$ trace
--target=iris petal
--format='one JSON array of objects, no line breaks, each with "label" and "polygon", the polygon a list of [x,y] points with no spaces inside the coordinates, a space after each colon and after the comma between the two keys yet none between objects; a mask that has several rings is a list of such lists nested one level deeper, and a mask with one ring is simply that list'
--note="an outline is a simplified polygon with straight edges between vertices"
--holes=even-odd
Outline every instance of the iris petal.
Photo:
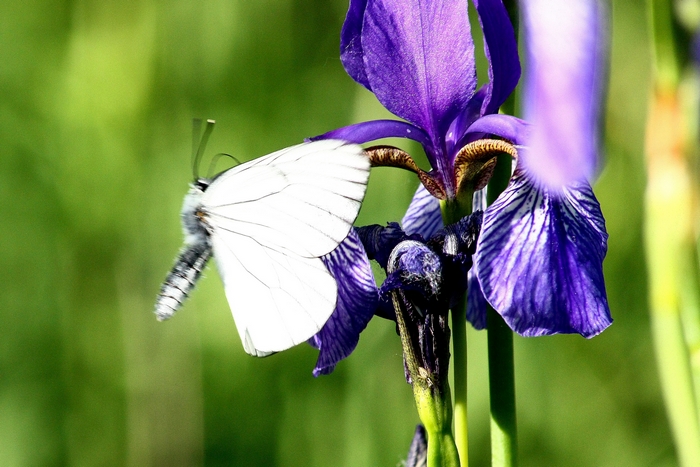
[{"label": "iris petal", "polygon": [[583,178],[590,178],[594,173],[598,148],[598,123],[605,65],[603,60],[605,53],[606,35],[601,6],[597,0],[572,0],[565,2],[552,2],[548,0],[527,0],[523,2],[528,58],[524,86],[524,118],[533,124],[532,138],[528,145],[535,156],[524,161],[530,172],[536,175],[540,181],[551,187],[559,187]]},{"label": "iris petal", "polygon": [[364,58],[361,41],[361,34],[364,14],[367,4],[367,0],[351,0],[346,18],[341,31],[340,52],[341,61],[347,73],[357,82],[371,90],[365,71]]},{"label": "iris petal", "polygon": [[424,239],[428,239],[444,227],[439,201],[434,197],[420,184],[401,222],[402,228],[408,235],[417,234],[421,235]]},{"label": "iris petal", "polygon": [[487,88],[482,86],[474,95],[465,108],[460,111],[457,116],[448,129],[445,140],[446,149],[449,154],[456,154],[464,143],[463,141],[467,128],[472,125],[475,121],[481,117],[481,111],[484,101],[487,96]]},{"label": "iris petal", "polygon": [[515,34],[507,12],[501,0],[474,0],[475,5],[483,31],[486,54],[489,65],[489,82],[486,86],[487,97],[484,101],[482,109],[482,115],[497,113],[498,109],[513,91],[518,83],[521,71]]},{"label": "iris petal", "polygon": [[489,134],[498,136],[507,140],[516,145],[523,145],[527,143],[531,131],[529,123],[516,117],[500,114],[491,114],[483,117],[475,121],[466,131],[465,135],[478,135]]},{"label": "iris petal", "polygon": [[361,35],[365,69],[371,89],[383,105],[394,114],[424,129],[432,137],[436,147],[459,110],[464,108],[474,92],[477,82],[474,49],[467,12],[467,2],[460,0],[428,1],[422,0],[372,0],[367,3]]},{"label": "iris petal", "polygon": [[485,329],[487,325],[487,303],[475,273],[475,269],[473,266],[468,273],[467,306],[466,317],[467,321],[472,324],[475,329],[480,330]]},{"label": "iris petal", "polygon": [[588,338],[601,332],[612,322],[607,301],[602,270],[602,262],[607,249],[607,235],[601,209],[589,185],[585,182],[555,192],[539,187],[519,169],[514,176],[509,186],[486,212],[477,248],[476,273],[486,298],[513,330],[524,336],[535,336],[562,333],[578,333]]},{"label": "iris petal", "polygon": [[331,373],[339,361],[349,356],[356,346],[360,335],[373,315],[378,303],[378,293],[367,255],[357,235],[353,229],[347,238],[332,252],[322,258],[326,266],[338,284],[338,297],[335,311],[320,331],[310,340],[311,344],[320,349],[319,357],[313,372],[314,376]]},{"label": "iris petal", "polygon": [[375,120],[346,126],[309,139],[311,141],[326,139],[337,139],[353,143],[360,144],[383,138],[396,137],[401,137],[411,139],[420,143],[427,148],[432,148],[430,139],[424,131],[408,123],[395,120]]}]

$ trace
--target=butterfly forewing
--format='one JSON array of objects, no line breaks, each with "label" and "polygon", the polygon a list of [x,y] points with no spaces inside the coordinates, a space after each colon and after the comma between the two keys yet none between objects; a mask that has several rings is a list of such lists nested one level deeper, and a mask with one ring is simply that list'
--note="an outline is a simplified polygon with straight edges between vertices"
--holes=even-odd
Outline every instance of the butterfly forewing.
[{"label": "butterfly forewing", "polygon": [[[269,248],[307,257],[317,257],[329,253],[346,237],[352,224],[340,215],[351,209],[344,198],[336,201],[336,212],[331,212],[300,200],[286,193],[281,197],[270,197],[256,203],[231,205],[224,208],[217,208],[207,211],[207,219],[216,229],[234,232],[254,238],[260,243]],[[265,218],[265,222],[258,219]]]},{"label": "butterfly forewing", "polygon": [[215,228],[237,232],[254,238],[268,247],[310,257],[317,257],[329,253],[346,237],[356,217],[368,178],[369,161],[358,146],[343,144],[337,141],[324,141],[293,147],[237,167],[216,178],[203,196],[204,209],[211,225]]}]

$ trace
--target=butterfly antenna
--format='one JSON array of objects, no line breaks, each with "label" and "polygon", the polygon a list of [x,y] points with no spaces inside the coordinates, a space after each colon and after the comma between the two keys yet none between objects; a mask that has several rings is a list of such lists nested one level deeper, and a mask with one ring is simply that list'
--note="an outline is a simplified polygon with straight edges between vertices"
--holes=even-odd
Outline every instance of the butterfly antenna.
[{"label": "butterfly antenna", "polygon": [[209,165],[208,174],[207,173],[208,178],[213,178],[216,165],[220,158],[225,157],[229,158],[235,162],[235,165],[240,165],[241,162],[233,156],[229,154],[225,153],[216,153],[213,157]]},{"label": "butterfly antenna", "polygon": [[194,118],[192,121],[192,139],[191,162],[194,169],[194,165],[199,143],[201,133],[202,119]]},{"label": "butterfly antenna", "polygon": [[199,167],[209,138],[213,130],[215,124],[214,120],[206,120],[206,126],[200,139],[202,120],[200,119],[193,119],[192,157],[193,171],[195,180],[199,180]]}]

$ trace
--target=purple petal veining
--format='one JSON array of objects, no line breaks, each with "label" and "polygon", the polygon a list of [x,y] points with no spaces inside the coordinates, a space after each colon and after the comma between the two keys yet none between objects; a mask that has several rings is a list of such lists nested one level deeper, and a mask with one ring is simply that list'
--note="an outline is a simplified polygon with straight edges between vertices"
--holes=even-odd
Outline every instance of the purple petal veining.
[{"label": "purple petal veining", "polygon": [[477,277],[487,300],[502,316],[513,330],[524,336],[535,336],[562,333],[579,333],[585,337],[594,337],[612,323],[606,296],[602,268],[602,262],[607,249],[607,235],[601,210],[588,182],[581,182],[558,191],[544,189],[524,176],[524,172],[517,171],[507,189],[485,213],[475,261]]},{"label": "purple petal veining", "polygon": [[426,239],[431,237],[444,226],[439,201],[435,198],[420,184],[401,222],[402,228],[408,235],[417,234]]},{"label": "purple petal veining", "polygon": [[355,231],[351,230],[349,236],[331,253],[323,257],[324,263],[338,283],[338,297],[335,311],[320,331],[309,342],[321,350],[313,374],[317,376],[331,373],[338,362],[348,356],[355,348],[359,339],[359,335],[365,328],[377,307],[378,293],[367,255]]},{"label": "purple petal veining", "polygon": [[[474,49],[467,12],[467,3],[463,0],[426,1],[416,0],[375,0],[367,3],[361,34],[365,68],[370,87],[382,104],[393,113],[423,129],[433,138],[443,136],[451,122],[474,94],[477,82]],[[434,138],[434,146],[441,146]]]}]

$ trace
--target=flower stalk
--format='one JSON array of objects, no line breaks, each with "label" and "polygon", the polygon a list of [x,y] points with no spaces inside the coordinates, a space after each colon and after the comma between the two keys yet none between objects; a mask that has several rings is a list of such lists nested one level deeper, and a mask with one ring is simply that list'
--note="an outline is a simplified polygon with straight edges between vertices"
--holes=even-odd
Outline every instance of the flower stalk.
[{"label": "flower stalk", "polygon": [[649,116],[647,138],[647,187],[645,197],[645,244],[649,279],[651,324],[656,356],[665,402],[681,465],[686,466],[700,465],[700,428],[697,415],[697,404],[681,312],[684,304],[682,286],[688,271],[687,259],[693,257],[692,220],[692,186],[685,157],[682,131],[683,121],[678,95],[657,88]]},{"label": "flower stalk", "polygon": [[649,282],[651,324],[659,375],[668,416],[677,449],[680,466],[700,466],[700,423],[698,417],[697,389],[691,359],[693,353],[694,329],[697,325],[696,309],[688,312],[688,308],[696,308],[697,268],[690,258],[696,257],[693,207],[696,189],[689,165],[688,122],[682,104],[682,82],[683,68],[679,55],[678,31],[673,18],[673,4],[667,0],[649,0],[648,5],[653,47],[654,80],[646,131],[647,184],[645,196],[645,244]]},{"label": "flower stalk", "polygon": [[468,380],[467,349],[466,293],[451,310],[452,322],[453,356],[454,372],[453,370],[455,396],[454,397],[455,439],[462,467],[468,467],[468,431],[467,384]]},{"label": "flower stalk", "polygon": [[[490,411],[491,447],[492,467],[512,467],[517,466],[517,435],[513,341],[513,334],[502,318],[492,307],[488,306],[487,317]],[[503,154],[497,158],[497,163],[488,186],[487,197],[487,204],[491,204],[505,190],[511,175],[512,160],[509,155]]]},{"label": "flower stalk", "polygon": [[492,466],[507,467],[517,466],[517,435],[513,349],[513,334],[502,318],[496,311],[489,307],[487,320],[488,336],[489,382],[490,406],[491,448]]},{"label": "flower stalk", "polygon": [[[449,357],[449,329],[446,324],[445,317],[425,315],[425,321],[416,319],[417,311],[404,290],[396,289],[391,291],[391,296],[403,349],[404,360],[419,417],[427,433],[427,467],[459,467],[460,463],[452,432],[452,405],[450,391],[446,376]],[[393,253],[387,271],[391,275],[397,262]],[[433,361],[427,361],[432,357]]]},{"label": "flower stalk", "polygon": [[[466,305],[467,289],[457,301],[450,311],[452,319],[453,363],[454,393],[455,439],[460,461],[462,467],[468,467],[468,398],[467,394],[468,380],[467,335]],[[472,213],[473,190],[465,190],[465,193],[461,193],[458,199],[452,202],[442,202],[441,207],[443,219],[446,225],[453,224],[463,217]]]}]

